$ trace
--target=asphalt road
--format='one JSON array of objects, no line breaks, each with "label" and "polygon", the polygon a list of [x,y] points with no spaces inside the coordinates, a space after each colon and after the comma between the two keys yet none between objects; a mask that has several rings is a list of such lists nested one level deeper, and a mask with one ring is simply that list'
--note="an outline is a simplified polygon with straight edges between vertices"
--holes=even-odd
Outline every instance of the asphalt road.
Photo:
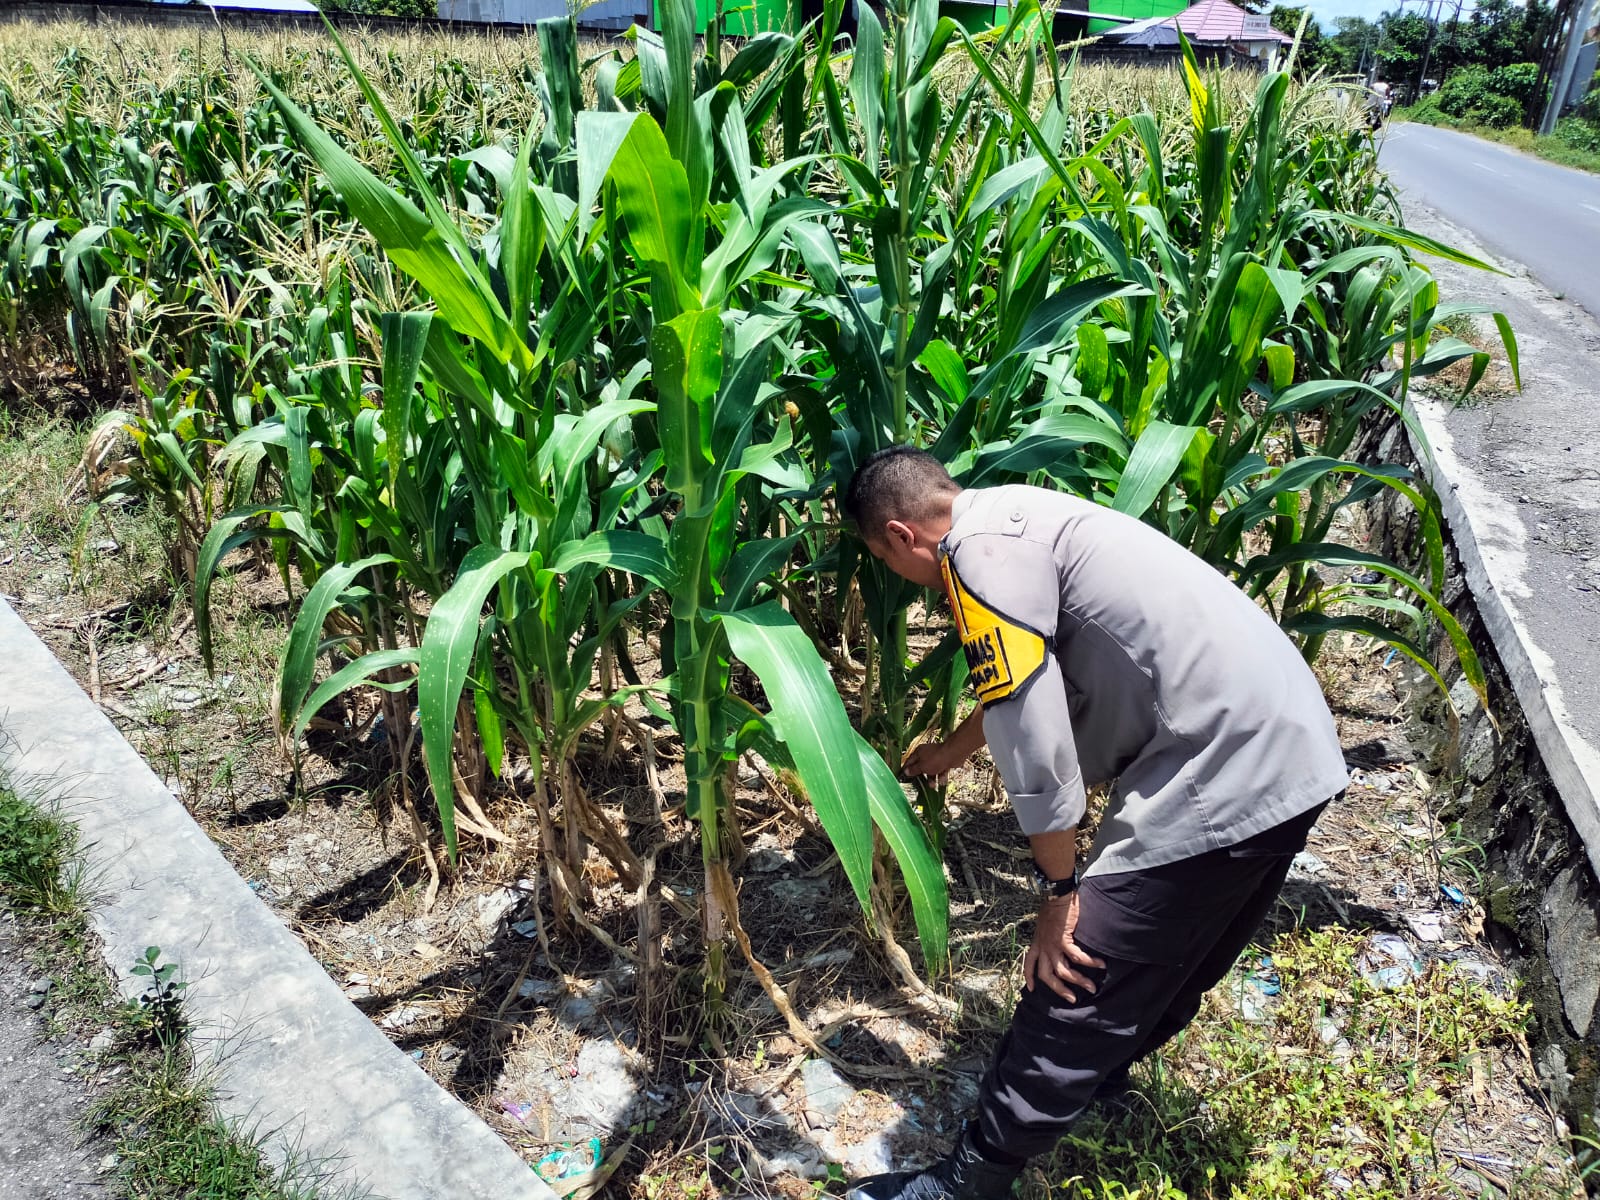
[{"label": "asphalt road", "polygon": [[1391,127],[1379,153],[1381,164],[1404,193],[1474,233],[1485,247],[1502,257],[1523,264],[1550,289],[1600,318],[1600,175],[1556,165],[1503,146],[1451,130],[1409,123]]}]

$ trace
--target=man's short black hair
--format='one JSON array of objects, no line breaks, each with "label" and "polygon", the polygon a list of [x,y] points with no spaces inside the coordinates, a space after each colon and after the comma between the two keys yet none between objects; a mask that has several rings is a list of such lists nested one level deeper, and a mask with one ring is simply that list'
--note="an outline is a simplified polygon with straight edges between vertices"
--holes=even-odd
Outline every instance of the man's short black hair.
[{"label": "man's short black hair", "polygon": [[871,454],[857,469],[842,500],[843,511],[865,538],[882,538],[885,524],[890,520],[922,521],[934,516],[946,500],[961,490],[940,461],[931,454],[910,446],[901,445],[884,448]]}]

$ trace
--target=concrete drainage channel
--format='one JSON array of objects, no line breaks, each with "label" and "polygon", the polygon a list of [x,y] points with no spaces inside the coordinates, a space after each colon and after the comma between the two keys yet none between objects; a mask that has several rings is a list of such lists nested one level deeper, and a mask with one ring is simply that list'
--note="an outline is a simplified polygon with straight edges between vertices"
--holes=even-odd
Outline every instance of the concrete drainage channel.
[{"label": "concrete drainage channel", "polygon": [[268,1152],[317,1165],[330,1194],[366,1195],[384,1200],[553,1200],[555,1194],[495,1133],[434,1082],[356,1008],[298,940],[248,888],[178,801],[10,607],[0,601],[0,765],[18,786],[58,797],[82,831],[91,866],[95,924],[109,964],[131,996],[139,990],[125,969],[152,944],[181,966],[190,986],[185,995],[196,1052],[214,1075],[222,1114],[268,1135]]},{"label": "concrete drainage channel", "polygon": [[[1450,697],[1461,719],[1456,745],[1441,745],[1430,767],[1454,786],[1455,798],[1439,815],[1484,847],[1486,930],[1507,961],[1514,964],[1535,1014],[1530,1036],[1539,1080],[1554,1106],[1578,1135],[1592,1139],[1600,1132],[1600,873],[1600,750],[1575,724],[1561,689],[1562,674],[1582,669],[1579,662],[1553,663],[1517,609],[1528,590],[1519,572],[1521,531],[1454,453],[1438,401],[1421,400],[1414,411],[1434,453],[1430,475],[1447,520],[1448,577],[1443,597],[1484,659],[1493,720],[1457,671]],[[1385,506],[1374,522],[1379,551],[1404,557],[1403,547],[1414,540],[1414,519]],[[1431,684],[1418,687],[1416,711],[1436,731],[1445,725],[1443,706]],[[1389,462],[1404,459],[1397,426],[1384,451]]]}]

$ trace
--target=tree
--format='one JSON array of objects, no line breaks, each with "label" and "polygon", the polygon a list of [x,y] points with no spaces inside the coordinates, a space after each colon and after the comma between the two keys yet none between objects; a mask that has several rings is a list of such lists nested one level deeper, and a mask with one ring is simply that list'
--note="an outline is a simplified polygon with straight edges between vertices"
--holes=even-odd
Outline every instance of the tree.
[{"label": "tree", "polygon": [[438,17],[438,0],[325,0],[323,7],[332,10],[373,15],[393,16],[415,19],[433,19]]},{"label": "tree", "polygon": [[1329,58],[1329,68],[1333,73],[1347,75],[1365,75],[1376,64],[1376,53],[1383,31],[1379,24],[1359,17],[1342,17],[1335,20],[1335,33],[1327,39],[1327,51]]},{"label": "tree", "polygon": [[[1318,69],[1331,68],[1331,60],[1328,40],[1315,18],[1308,21],[1302,34],[1295,66],[1295,74],[1302,77],[1315,73]],[[1302,17],[1306,10],[1302,7],[1291,7],[1279,4],[1271,8],[1270,19],[1274,28],[1293,37],[1299,29]]]},{"label": "tree", "polygon": [[1390,13],[1383,20],[1383,39],[1377,53],[1379,64],[1379,77],[1401,86],[1408,91],[1416,86],[1424,57],[1432,34],[1429,21],[1420,13]]}]

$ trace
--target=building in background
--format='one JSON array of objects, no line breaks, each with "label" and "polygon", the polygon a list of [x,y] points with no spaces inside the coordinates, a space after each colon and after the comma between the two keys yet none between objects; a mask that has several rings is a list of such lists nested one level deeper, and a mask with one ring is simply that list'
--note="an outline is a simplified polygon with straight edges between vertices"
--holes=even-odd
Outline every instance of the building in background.
[{"label": "building in background", "polygon": [[[569,10],[567,0],[439,0],[438,15],[442,20],[517,25],[531,25],[540,20],[565,15]],[[605,31],[621,31],[636,23],[648,26],[651,15],[651,0],[598,0],[579,6],[577,16],[580,26],[586,29]]]},{"label": "building in background", "polygon": [[1201,0],[1187,7],[1171,4],[1171,0],[1096,0],[1096,9],[1111,10],[1167,3],[1178,11],[1148,16],[1126,25],[1095,29],[1096,21],[1090,21],[1090,32],[1099,33],[1102,44],[1143,50],[1152,54],[1178,54],[1180,31],[1203,57],[1230,56],[1269,61],[1274,55],[1287,49],[1294,39],[1271,25],[1269,15],[1249,13],[1229,0]]}]

